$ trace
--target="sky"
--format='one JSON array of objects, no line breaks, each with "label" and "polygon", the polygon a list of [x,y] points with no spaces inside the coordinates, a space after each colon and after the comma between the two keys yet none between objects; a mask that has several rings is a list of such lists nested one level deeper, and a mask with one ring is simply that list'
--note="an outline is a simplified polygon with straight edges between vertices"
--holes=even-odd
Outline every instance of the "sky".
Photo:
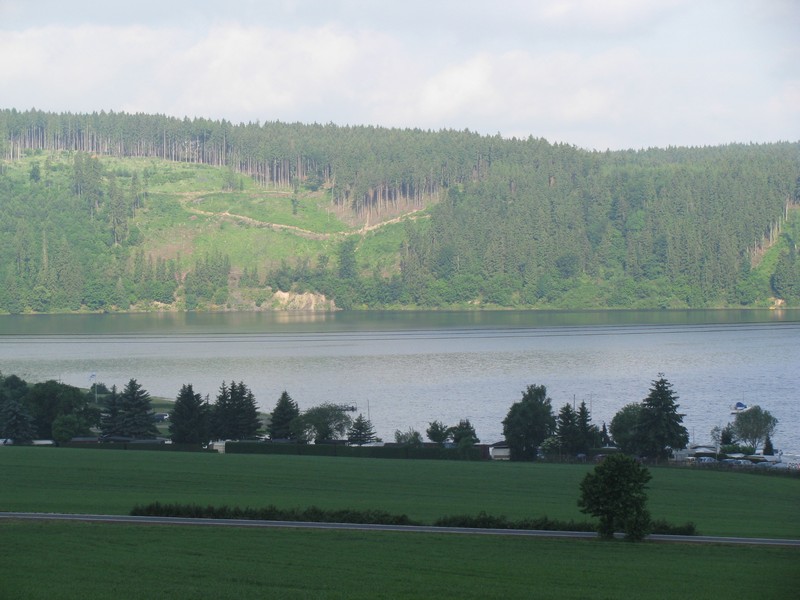
[{"label": "sky", "polygon": [[234,123],[275,121],[474,131],[482,134],[541,139],[594,150],[800,141],[800,0],[45,0],[0,0],[0,107],[61,112],[126,111],[228,120]]}]

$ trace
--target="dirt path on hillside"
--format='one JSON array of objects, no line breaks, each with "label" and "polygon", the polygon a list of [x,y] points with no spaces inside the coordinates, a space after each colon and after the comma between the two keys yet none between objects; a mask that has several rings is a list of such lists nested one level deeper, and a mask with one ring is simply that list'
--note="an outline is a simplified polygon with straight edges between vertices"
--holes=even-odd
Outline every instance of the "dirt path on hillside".
[{"label": "dirt path on hillside", "polygon": [[185,192],[179,194],[181,204],[187,212],[208,217],[222,217],[241,222],[256,227],[288,231],[303,238],[317,240],[326,240],[336,237],[343,236],[360,235],[408,219],[415,220],[421,217],[417,213],[424,209],[415,209],[402,215],[370,225],[367,223],[359,229],[334,233],[322,233],[309,230],[296,226],[258,220],[247,216],[235,214],[228,211],[219,212],[207,211],[198,208],[192,204],[202,197],[205,193],[197,192]]}]

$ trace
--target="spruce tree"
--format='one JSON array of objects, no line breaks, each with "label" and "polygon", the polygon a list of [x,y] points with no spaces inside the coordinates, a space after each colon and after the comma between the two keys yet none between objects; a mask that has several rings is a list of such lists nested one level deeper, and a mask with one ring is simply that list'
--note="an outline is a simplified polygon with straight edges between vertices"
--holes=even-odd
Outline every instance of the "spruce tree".
[{"label": "spruce tree", "polygon": [[32,418],[25,407],[19,399],[7,397],[3,399],[2,404],[0,404],[0,438],[12,440],[15,445],[29,444],[35,436],[35,429]]},{"label": "spruce tree", "polygon": [[232,418],[234,439],[246,439],[255,437],[261,427],[261,422],[258,413],[258,407],[253,393],[242,381],[237,384],[232,383],[230,391],[231,396]]},{"label": "spruce tree", "polygon": [[153,418],[150,396],[135,379],[131,379],[119,397],[119,412],[120,434],[129,437],[142,439],[153,438],[158,434]]},{"label": "spruce tree", "polygon": [[585,453],[599,444],[601,435],[597,427],[591,423],[591,415],[584,401],[582,401],[577,412],[577,420],[579,432],[579,442],[577,451]]},{"label": "spruce tree", "polygon": [[764,456],[770,456],[774,455],[774,448],[769,434],[767,434],[764,444],[763,453]]},{"label": "spruce tree", "polygon": [[211,408],[210,421],[211,438],[223,440],[234,439],[233,434],[231,396],[230,391],[223,380],[214,404]]},{"label": "spruce tree", "polygon": [[122,436],[120,409],[120,397],[117,390],[116,385],[113,385],[108,396],[105,398],[105,408],[101,418],[101,433],[105,436]]},{"label": "spruce tree", "polygon": [[216,439],[224,439],[237,440],[255,437],[261,425],[258,410],[254,395],[243,382],[238,383],[232,382],[228,388],[223,382],[212,410],[211,420],[212,424],[211,428],[212,436]]},{"label": "spruce tree", "polygon": [[569,403],[562,406],[556,419],[556,433],[561,451],[568,455],[576,454],[580,445],[580,433],[577,414]]},{"label": "spruce tree", "polygon": [[205,444],[208,440],[208,413],[207,408],[199,393],[195,393],[191,384],[184,384],[181,389],[176,399],[173,410],[170,415],[169,429],[173,443],[196,444]]},{"label": "spruce tree", "polygon": [[672,391],[672,384],[665,379],[663,374],[659,374],[659,379],[653,382],[649,395],[643,401],[638,426],[641,437],[641,450],[646,456],[653,457],[657,459],[668,458],[672,449],[682,449],[686,447],[689,440],[688,431],[682,424],[683,415],[677,412],[679,406],[676,402],[678,396]]},{"label": "spruce tree", "polygon": [[375,439],[374,430],[371,421],[366,418],[360,413],[351,426],[348,436],[348,444],[361,446],[371,442]]},{"label": "spruce tree", "polygon": [[269,435],[271,439],[294,439],[291,424],[299,415],[299,409],[296,403],[290,396],[287,391],[283,391],[272,413],[269,428]]},{"label": "spruce tree", "polygon": [[611,444],[611,439],[605,422],[603,422],[599,435],[602,446],[607,446]]}]

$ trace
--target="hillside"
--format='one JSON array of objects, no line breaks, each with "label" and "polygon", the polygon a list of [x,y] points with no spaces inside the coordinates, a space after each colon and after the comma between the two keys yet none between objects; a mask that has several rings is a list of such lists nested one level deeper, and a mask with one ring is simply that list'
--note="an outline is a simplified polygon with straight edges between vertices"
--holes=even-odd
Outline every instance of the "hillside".
[{"label": "hillside", "polygon": [[507,140],[464,132],[407,130],[272,123],[244,125],[143,115],[108,114],[78,115],[0,110],[0,277],[0,310],[8,312],[293,308],[306,309],[406,307],[659,308],[800,304],[800,266],[795,245],[800,232],[800,143],[791,143],[597,153],[535,139]]}]

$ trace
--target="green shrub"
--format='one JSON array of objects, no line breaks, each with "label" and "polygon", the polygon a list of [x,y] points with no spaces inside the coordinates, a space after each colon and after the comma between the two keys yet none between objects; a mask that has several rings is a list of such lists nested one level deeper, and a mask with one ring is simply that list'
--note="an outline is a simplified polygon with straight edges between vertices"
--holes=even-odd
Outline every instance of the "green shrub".
[{"label": "green shrub", "polygon": [[199,505],[155,502],[144,506],[136,505],[129,513],[134,516],[150,516],[211,519],[257,520],[365,524],[402,525],[415,525],[406,514],[395,515],[382,510],[356,510],[350,509],[328,510],[313,506],[303,509],[280,509],[272,505],[260,508],[246,508],[210,505],[203,507]]}]

